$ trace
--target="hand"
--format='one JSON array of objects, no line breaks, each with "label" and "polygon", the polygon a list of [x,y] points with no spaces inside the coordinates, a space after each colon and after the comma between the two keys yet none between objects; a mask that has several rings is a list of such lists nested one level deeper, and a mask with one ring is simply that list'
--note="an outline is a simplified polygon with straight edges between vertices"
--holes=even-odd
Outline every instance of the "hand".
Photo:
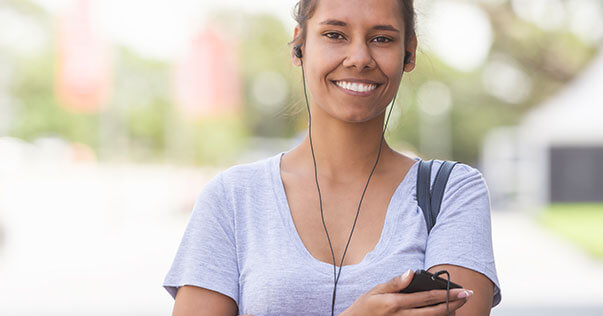
[{"label": "hand", "polygon": [[[379,284],[367,292],[358,297],[354,303],[339,316],[389,315],[430,316],[446,316],[446,290],[435,290],[405,294],[397,293],[401,290],[407,287],[413,278],[414,272],[410,270],[401,276],[396,277],[385,283]],[[451,289],[449,295],[449,310],[452,316],[456,310],[465,304],[467,298],[473,294],[473,291],[462,289]]]}]

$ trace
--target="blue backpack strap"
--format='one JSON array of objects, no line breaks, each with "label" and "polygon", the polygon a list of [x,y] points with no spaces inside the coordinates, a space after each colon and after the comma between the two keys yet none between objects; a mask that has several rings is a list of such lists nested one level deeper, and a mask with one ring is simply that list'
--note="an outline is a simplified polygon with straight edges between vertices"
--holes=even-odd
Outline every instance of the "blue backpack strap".
[{"label": "blue backpack strap", "polygon": [[417,176],[416,194],[417,200],[419,206],[423,212],[427,226],[429,232],[435,223],[433,223],[430,215],[431,211],[431,202],[430,204],[431,196],[430,188],[431,178],[431,172],[433,161],[426,162],[420,159],[418,167]]},{"label": "blue backpack strap", "polygon": [[[436,219],[439,213],[444,193],[448,180],[453,168],[459,162],[448,161],[444,161],[440,167],[435,178],[432,190],[431,197],[431,206],[430,208],[431,222],[435,226]],[[430,231],[430,229],[427,230]]]}]

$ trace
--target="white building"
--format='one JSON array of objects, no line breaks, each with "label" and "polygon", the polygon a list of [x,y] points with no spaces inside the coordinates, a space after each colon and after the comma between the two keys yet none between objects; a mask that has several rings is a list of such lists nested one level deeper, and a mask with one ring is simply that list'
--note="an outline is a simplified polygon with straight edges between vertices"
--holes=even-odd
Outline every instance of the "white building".
[{"label": "white building", "polygon": [[561,91],[527,114],[518,127],[494,129],[487,137],[484,144],[482,157],[484,174],[489,184],[494,208],[510,209],[519,207],[523,209],[536,210],[551,203],[560,202],[603,202],[603,54],[599,54],[592,62],[587,69]]}]

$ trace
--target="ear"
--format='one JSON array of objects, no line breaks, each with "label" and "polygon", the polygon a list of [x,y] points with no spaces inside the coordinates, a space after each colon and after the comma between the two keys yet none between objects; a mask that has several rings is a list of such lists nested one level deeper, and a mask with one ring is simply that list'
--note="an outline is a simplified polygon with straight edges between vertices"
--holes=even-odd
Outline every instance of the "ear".
[{"label": "ear", "polygon": [[410,63],[404,66],[404,71],[406,72],[410,72],[415,69],[416,61],[417,40],[415,32],[413,34],[407,43],[405,51],[408,51],[412,53],[412,57],[411,58]]},{"label": "ear", "polygon": [[[299,59],[295,55],[293,48],[291,50],[292,65],[300,67],[301,65],[301,63]],[[297,37],[301,30],[298,24],[294,29],[293,37],[294,39]],[[295,45],[297,44],[293,44],[293,46]]]}]

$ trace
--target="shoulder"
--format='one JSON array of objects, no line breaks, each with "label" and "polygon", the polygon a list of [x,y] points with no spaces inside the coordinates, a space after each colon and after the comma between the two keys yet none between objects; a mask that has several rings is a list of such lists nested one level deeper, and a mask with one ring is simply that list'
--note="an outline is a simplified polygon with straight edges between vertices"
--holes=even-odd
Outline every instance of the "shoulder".
[{"label": "shoulder", "polygon": [[246,201],[250,197],[256,196],[262,192],[267,192],[276,185],[274,176],[275,168],[278,168],[278,161],[280,154],[252,162],[235,165],[221,171],[214,176],[206,183],[202,189],[198,199],[207,200],[212,200],[218,202],[222,205],[227,206],[238,201]]},{"label": "shoulder", "polygon": [[232,212],[234,205],[240,202],[244,202],[248,201],[262,191],[266,191],[266,186],[272,186],[274,181],[271,176],[271,168],[275,167],[273,159],[278,159],[278,155],[252,162],[235,165],[217,173],[203,186],[197,197],[194,208],[200,212],[210,212],[210,211],[222,213]]},{"label": "shoulder", "polygon": [[[490,202],[489,191],[483,176],[481,172],[476,168],[464,163],[457,163],[452,170],[445,187],[440,213],[438,218],[444,219],[461,218],[468,220],[474,219],[478,217],[488,221],[490,216]],[[438,171],[444,161],[435,159],[432,168],[432,187]]]},{"label": "shoulder", "polygon": [[478,235],[489,240],[491,232],[490,231],[491,210],[489,192],[482,173],[476,168],[463,163],[457,163],[454,167],[451,173],[444,192],[440,213],[436,222],[436,226],[449,227],[442,230],[449,233],[448,238],[461,232],[473,236]]},{"label": "shoulder", "polygon": [[274,161],[279,159],[280,154],[252,162],[235,165],[228,168],[219,173],[216,177],[218,178],[226,192],[231,191],[236,191],[257,188],[267,184],[271,184],[272,180],[272,174],[273,170],[276,166]]},{"label": "shoulder", "polygon": [[[487,190],[486,182],[481,172],[476,168],[464,163],[457,162],[450,173],[446,188],[446,192],[449,193],[454,190],[472,191],[473,190]],[[432,178],[432,185],[439,169],[444,162],[443,160],[434,160],[431,176]]]}]

